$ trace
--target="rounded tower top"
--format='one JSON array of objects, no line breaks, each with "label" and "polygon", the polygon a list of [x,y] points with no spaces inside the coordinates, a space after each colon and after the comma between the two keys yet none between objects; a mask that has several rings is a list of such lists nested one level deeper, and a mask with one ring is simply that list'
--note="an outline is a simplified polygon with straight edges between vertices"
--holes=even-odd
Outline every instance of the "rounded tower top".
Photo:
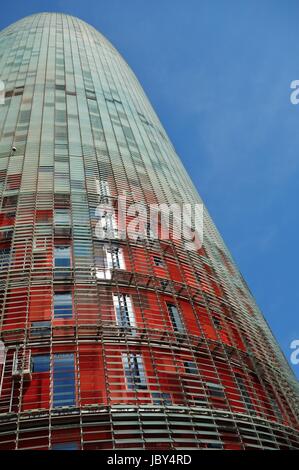
[{"label": "rounded tower top", "polygon": [[81,33],[86,29],[95,32],[101,39],[105,44],[111,46],[117,53],[117,51],[108,39],[94,27],[85,21],[75,16],[66,13],[54,12],[41,12],[39,13],[34,13],[20,19],[3,29],[0,33],[1,35],[7,33],[5,32],[10,32],[20,26],[33,27],[47,27],[45,26],[53,27],[59,24],[64,20],[68,22],[69,27],[72,27],[76,29],[80,29]]}]

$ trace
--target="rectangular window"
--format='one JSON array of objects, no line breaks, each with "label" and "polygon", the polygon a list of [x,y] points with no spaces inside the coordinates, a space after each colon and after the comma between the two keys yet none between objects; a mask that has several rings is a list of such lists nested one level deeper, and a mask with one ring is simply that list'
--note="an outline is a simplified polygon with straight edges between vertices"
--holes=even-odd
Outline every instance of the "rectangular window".
[{"label": "rectangular window", "polygon": [[115,310],[117,325],[124,328],[132,327],[136,326],[132,303],[130,296],[126,294],[118,294],[120,295],[113,294],[113,301]]},{"label": "rectangular window", "polygon": [[95,245],[95,268],[94,272],[96,277],[99,279],[111,279],[111,269],[125,269],[125,264],[122,249],[116,246],[108,246],[106,243],[101,245]]},{"label": "rectangular window", "polygon": [[106,250],[107,263],[108,269],[125,269],[125,265],[124,260],[122,249],[114,246],[110,247],[107,247]]},{"label": "rectangular window", "polygon": [[206,385],[211,396],[215,398],[225,398],[225,395],[224,388],[221,384],[209,382],[205,384]]},{"label": "rectangular window", "polygon": [[244,381],[242,377],[237,375],[236,377],[236,381],[239,388],[240,394],[248,410],[253,410],[254,408],[254,407],[249,394],[247,390],[247,388]]},{"label": "rectangular window", "polygon": [[4,248],[0,250],[0,270],[4,270],[8,268],[10,255],[10,248]]},{"label": "rectangular window", "polygon": [[51,334],[51,322],[49,321],[37,321],[31,323],[31,335],[32,337],[39,336],[39,337],[44,336],[50,336]]},{"label": "rectangular window", "polygon": [[96,182],[97,188],[97,192],[100,198],[100,201],[103,202],[108,202],[111,195],[108,181],[104,180],[97,180]]},{"label": "rectangular window", "polygon": [[70,268],[71,266],[71,255],[70,246],[59,245],[55,245],[54,250],[55,268],[61,268],[59,267],[66,268]]},{"label": "rectangular window", "polygon": [[159,267],[163,267],[164,265],[162,258],[158,256],[154,256],[153,258],[155,266]]},{"label": "rectangular window", "polygon": [[55,354],[54,357],[53,385],[53,407],[68,406],[73,406],[76,404],[75,381],[75,369],[74,354],[70,353],[66,354]]},{"label": "rectangular window", "polygon": [[55,225],[70,225],[71,223],[70,210],[66,208],[61,208],[59,209],[55,209],[54,216],[54,221]]},{"label": "rectangular window", "polygon": [[97,279],[109,279],[111,278],[111,274],[107,264],[107,254],[105,249],[105,245],[101,244],[96,244],[94,248],[95,266],[94,273]]},{"label": "rectangular window", "polygon": [[142,356],[140,354],[132,353],[123,353],[122,356],[125,376],[126,380],[127,388],[130,390],[143,390],[147,388],[145,372]]},{"label": "rectangular window", "polygon": [[155,405],[172,405],[171,397],[172,396],[168,393],[152,392],[152,397],[154,406]]},{"label": "rectangular window", "polygon": [[113,213],[108,212],[101,216],[101,217],[99,221],[102,231],[104,238],[110,239],[114,239],[117,238],[117,225],[115,217]]},{"label": "rectangular window", "polygon": [[207,443],[207,448],[214,449],[223,449],[223,445],[221,443],[215,442],[211,442],[213,443]]},{"label": "rectangular window", "polygon": [[213,324],[215,329],[217,330],[221,330],[222,328],[221,324],[221,320],[217,317],[214,314],[212,317]]},{"label": "rectangular window", "polygon": [[13,195],[15,196],[9,196],[3,197],[2,208],[12,208],[16,209],[16,208],[18,201],[18,195]]},{"label": "rectangular window", "polygon": [[5,347],[4,343],[0,340],[0,365],[3,365],[5,361]]},{"label": "rectangular window", "polygon": [[175,304],[167,303],[167,306],[169,314],[173,327],[175,331],[179,331],[183,332],[184,331],[184,327],[182,322],[180,314]]},{"label": "rectangular window", "polygon": [[184,361],[185,372],[189,374],[198,374],[198,370],[195,362],[187,361],[185,363]]},{"label": "rectangular window", "polygon": [[64,443],[56,443],[52,444],[52,450],[79,450],[79,443],[77,442],[66,442]]},{"label": "rectangular window", "polygon": [[32,356],[33,369],[32,371],[33,373],[38,372],[49,372],[50,370],[50,355],[35,355],[37,356]]},{"label": "rectangular window", "polygon": [[271,405],[277,419],[278,418],[279,420],[283,420],[283,417],[278,404],[274,398],[270,396],[270,401]]},{"label": "rectangular window", "polygon": [[55,292],[54,295],[54,318],[71,318],[73,314],[73,310],[72,293],[71,291],[62,291],[60,292]]},{"label": "rectangular window", "polygon": [[158,237],[158,227],[151,227],[151,224],[149,223],[147,223],[146,228],[146,235],[147,239],[153,240],[151,239],[157,239]]}]

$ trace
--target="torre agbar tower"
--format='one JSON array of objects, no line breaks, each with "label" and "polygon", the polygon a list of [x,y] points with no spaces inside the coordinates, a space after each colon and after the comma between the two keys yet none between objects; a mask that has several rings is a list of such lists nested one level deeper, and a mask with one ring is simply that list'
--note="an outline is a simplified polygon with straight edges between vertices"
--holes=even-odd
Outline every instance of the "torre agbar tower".
[{"label": "torre agbar tower", "polygon": [[[207,212],[203,209],[203,246],[190,250],[183,241],[174,237],[155,239],[146,219],[146,237],[120,237],[118,200],[125,197],[128,207],[135,202],[146,208],[151,204],[202,204],[200,199],[163,128],[132,71],[111,44],[91,26],[76,18],[61,14],[42,13],[26,17],[0,32],[0,77],[5,85],[5,101],[0,106],[0,166],[1,188],[0,237],[0,289],[1,295],[0,324],[0,449],[298,449],[298,389],[296,380],[242,277]],[[99,225],[106,238],[96,236]],[[128,213],[126,222],[133,221],[133,213]]]}]

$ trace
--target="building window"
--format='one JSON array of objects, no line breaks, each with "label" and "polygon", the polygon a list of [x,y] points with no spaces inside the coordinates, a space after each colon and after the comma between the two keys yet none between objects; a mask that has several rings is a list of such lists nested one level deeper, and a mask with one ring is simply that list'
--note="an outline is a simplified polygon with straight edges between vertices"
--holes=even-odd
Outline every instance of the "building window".
[{"label": "building window", "polygon": [[166,289],[168,286],[168,281],[166,280],[162,280],[161,279],[160,284],[163,289]]},{"label": "building window", "polygon": [[241,376],[237,375],[236,377],[236,381],[239,388],[240,394],[247,409],[250,410],[254,410],[254,407],[249,394],[247,390],[247,388],[243,379]]},{"label": "building window", "polygon": [[[109,211],[104,212],[101,210],[96,209],[96,215],[100,217],[99,221],[96,227],[96,236],[97,236],[102,239],[104,238],[109,239],[113,239],[117,238],[117,224],[114,213]],[[98,229],[100,229],[99,231],[98,233]]]},{"label": "building window", "polygon": [[180,314],[175,304],[167,303],[167,306],[169,314],[174,330],[177,331],[183,332],[184,331],[184,327],[182,322]]},{"label": "building window", "polygon": [[189,374],[198,374],[198,371],[197,366],[195,362],[187,361],[184,363],[185,372]]},{"label": "building window", "polygon": [[155,405],[168,406],[172,405],[171,395],[168,393],[152,392],[152,396],[153,404]]},{"label": "building window", "polygon": [[111,277],[111,273],[109,268],[108,270],[107,253],[103,244],[100,244],[95,246],[95,268],[91,267],[91,272],[92,276],[94,276],[98,279],[110,279]]},{"label": "building window", "polygon": [[9,196],[3,197],[2,208],[13,208],[15,209],[17,205],[18,201],[18,195],[12,195],[14,196]]},{"label": "building window", "polygon": [[158,256],[154,256],[153,259],[155,266],[159,267],[163,267],[164,265],[162,258]]},{"label": "building window", "polygon": [[133,310],[132,302],[130,296],[126,294],[118,294],[120,295],[113,294],[113,301],[116,315],[117,325],[124,328],[133,327],[135,326],[135,318]]},{"label": "building window", "polygon": [[5,360],[5,345],[0,339],[0,365],[3,365]]},{"label": "building window", "polygon": [[0,270],[4,270],[8,268],[9,264],[10,253],[10,249],[8,248],[4,248],[0,250]]},{"label": "building window", "polygon": [[221,443],[215,442],[210,442],[212,443],[207,443],[207,448],[214,449],[223,449],[223,445]]},{"label": "building window", "polygon": [[37,210],[36,213],[36,223],[40,224],[44,224],[51,223],[52,221],[52,211],[48,210]]},{"label": "building window", "polygon": [[123,252],[121,248],[111,246],[113,247],[107,247],[106,250],[107,265],[108,269],[125,269],[125,265],[124,261]]},{"label": "building window", "polygon": [[66,245],[56,245],[54,248],[55,268],[70,268],[71,266],[71,255],[70,246]]},{"label": "building window", "polygon": [[278,419],[282,421],[283,421],[283,417],[281,411],[277,402],[274,398],[270,396],[270,403],[276,417]]},{"label": "building window", "polygon": [[55,209],[54,216],[54,221],[55,225],[70,225],[71,223],[70,210],[67,208],[61,208],[59,209]]},{"label": "building window", "polygon": [[127,387],[130,390],[143,390],[147,388],[146,379],[143,361],[141,354],[129,353],[123,353],[122,356],[125,375]]},{"label": "building window", "polygon": [[156,233],[158,230],[159,229],[155,227],[154,231],[152,227],[151,228],[151,223],[147,223],[146,226],[146,235],[147,239],[153,240],[151,239],[156,239],[158,238],[158,234]]},{"label": "building window", "polygon": [[78,442],[65,442],[63,443],[56,443],[52,444],[52,450],[79,450],[80,447]]},{"label": "building window", "polygon": [[100,198],[100,202],[104,203],[102,202],[108,203],[111,196],[109,185],[108,181],[104,180],[97,180],[96,182],[97,188],[97,192]]},{"label": "building window", "polygon": [[49,321],[37,321],[31,323],[31,336],[33,337],[50,336],[51,334],[51,322]]},{"label": "building window", "polygon": [[221,321],[217,316],[213,315],[212,318],[213,323],[214,327],[216,330],[220,330],[222,329],[221,322]]},{"label": "building window", "polygon": [[73,406],[76,404],[75,381],[75,371],[74,354],[70,353],[66,354],[55,354],[54,357],[53,385],[53,407],[68,406]]},{"label": "building window", "polygon": [[206,385],[211,396],[211,397],[218,398],[225,398],[225,395],[224,388],[221,384],[209,382],[210,383],[206,383]]},{"label": "building window", "polygon": [[71,318],[73,314],[73,310],[72,293],[71,291],[63,291],[59,292],[54,292],[54,318]]},{"label": "building window", "polygon": [[50,370],[50,355],[34,355],[36,356],[32,356],[32,361],[33,367],[32,372],[35,373],[45,372],[49,372]]},{"label": "building window", "polygon": [[36,255],[40,255],[44,256],[46,254],[47,250],[47,239],[43,237],[44,238],[40,238],[34,237],[33,240],[33,254]]},{"label": "building window", "polygon": [[100,244],[95,246],[95,268],[92,268],[92,273],[96,278],[101,279],[111,279],[111,270],[118,269],[125,269],[125,263],[122,249],[115,245]]}]

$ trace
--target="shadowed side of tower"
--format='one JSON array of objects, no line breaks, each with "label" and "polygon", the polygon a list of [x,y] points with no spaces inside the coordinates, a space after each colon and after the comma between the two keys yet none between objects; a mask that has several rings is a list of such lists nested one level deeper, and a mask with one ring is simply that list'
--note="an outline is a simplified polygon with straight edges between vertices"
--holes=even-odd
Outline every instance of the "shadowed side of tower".
[{"label": "shadowed side of tower", "polygon": [[154,204],[201,206],[202,202],[134,74],[113,46],[96,30],[79,19],[63,14],[42,13],[22,19],[0,32],[0,77],[5,85],[5,103],[0,106],[0,347],[0,449],[284,449],[299,448],[296,380],[205,207],[203,213],[203,246],[190,250],[184,241],[173,236],[155,238],[145,219],[146,237],[121,236],[119,200],[125,200],[130,210],[124,214],[127,225],[138,213]]}]

